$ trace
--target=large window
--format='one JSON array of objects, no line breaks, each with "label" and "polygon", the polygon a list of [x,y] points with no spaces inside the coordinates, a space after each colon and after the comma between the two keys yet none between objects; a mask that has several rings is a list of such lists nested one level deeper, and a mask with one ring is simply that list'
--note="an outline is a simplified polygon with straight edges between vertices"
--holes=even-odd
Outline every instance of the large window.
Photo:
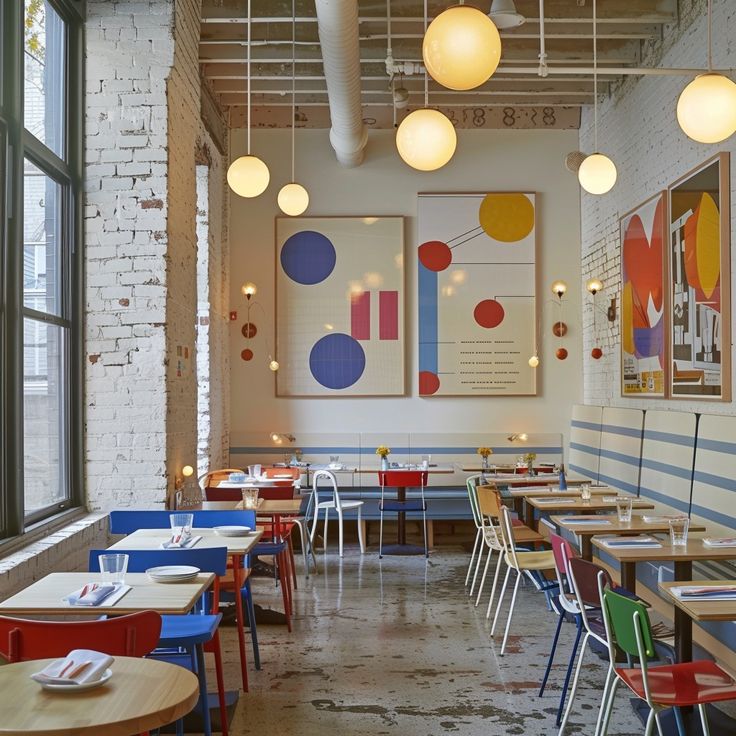
[{"label": "large window", "polygon": [[7,537],[23,533],[29,526],[83,502],[81,465],[82,451],[81,315],[82,297],[81,189],[82,79],[81,67],[82,20],[74,0],[20,0],[2,4],[2,31],[0,105],[0,162],[6,175],[0,183],[0,225],[0,285],[0,340],[3,348],[0,363],[0,457],[2,461],[0,476],[0,536]]}]

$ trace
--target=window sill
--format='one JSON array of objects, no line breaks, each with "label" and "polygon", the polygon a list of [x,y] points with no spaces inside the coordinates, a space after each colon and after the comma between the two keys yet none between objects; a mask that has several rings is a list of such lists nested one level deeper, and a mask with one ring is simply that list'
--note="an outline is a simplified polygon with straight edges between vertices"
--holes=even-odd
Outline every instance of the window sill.
[{"label": "window sill", "polygon": [[29,526],[24,533],[4,540],[0,541],[0,561],[6,557],[37,542],[70,524],[90,514],[84,507],[76,507],[64,511],[49,519],[37,522]]}]

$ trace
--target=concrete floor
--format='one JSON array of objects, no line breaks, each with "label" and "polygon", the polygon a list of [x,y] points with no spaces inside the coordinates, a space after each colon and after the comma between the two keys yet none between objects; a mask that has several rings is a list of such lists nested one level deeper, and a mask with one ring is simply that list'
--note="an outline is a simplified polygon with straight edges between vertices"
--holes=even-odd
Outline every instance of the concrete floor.
[{"label": "concrete floor", "polygon": [[[574,634],[573,624],[564,625],[557,660],[545,697],[536,697],[557,618],[546,609],[542,595],[529,586],[521,589],[506,656],[499,657],[500,644],[490,640],[484,605],[475,609],[463,590],[468,554],[446,546],[434,551],[428,563],[423,557],[378,559],[374,550],[362,557],[351,548],[342,561],[335,555],[319,556],[322,573],[305,582],[300,569],[299,589],[295,594],[296,618],[292,635],[282,626],[259,626],[263,668],[259,673],[250,667],[250,692],[240,697],[231,726],[231,734],[277,733],[281,736],[371,735],[434,736],[493,736],[497,734],[555,735],[555,716],[561,683]],[[575,712],[567,734],[592,734],[605,671],[601,661],[589,653]],[[625,696],[620,693],[610,732],[619,736],[644,733]],[[226,682],[234,685],[239,680],[234,628],[224,630],[223,645],[226,651]],[[280,597],[269,580],[257,579],[255,601],[279,609]]]}]

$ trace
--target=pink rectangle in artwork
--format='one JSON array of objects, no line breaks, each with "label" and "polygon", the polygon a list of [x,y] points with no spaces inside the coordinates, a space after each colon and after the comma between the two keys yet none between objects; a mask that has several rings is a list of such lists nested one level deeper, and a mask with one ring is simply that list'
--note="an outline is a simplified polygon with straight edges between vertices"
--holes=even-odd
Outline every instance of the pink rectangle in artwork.
[{"label": "pink rectangle in artwork", "polygon": [[379,291],[379,340],[399,340],[398,315],[398,291]]},{"label": "pink rectangle in artwork", "polygon": [[351,294],[351,336],[357,340],[370,340],[370,292],[360,292]]}]

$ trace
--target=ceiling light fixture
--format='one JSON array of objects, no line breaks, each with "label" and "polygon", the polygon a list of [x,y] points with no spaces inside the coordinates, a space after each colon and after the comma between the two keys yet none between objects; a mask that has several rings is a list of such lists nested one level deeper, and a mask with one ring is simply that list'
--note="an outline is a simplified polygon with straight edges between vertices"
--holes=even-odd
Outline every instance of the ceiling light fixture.
[{"label": "ceiling light fixture", "polygon": [[238,158],[232,162],[227,172],[227,180],[230,187],[235,193],[244,198],[255,198],[264,192],[268,186],[270,179],[270,173],[266,164],[258,157],[251,155],[251,0],[247,0],[247,155]]},{"label": "ceiling light fixture", "polygon": [[586,157],[578,167],[578,177],[580,184],[584,190],[591,194],[598,195],[604,194],[611,190],[617,181],[617,171],[614,162],[606,155],[598,152],[598,102],[597,85],[598,79],[597,56],[597,0],[593,0],[593,68],[594,90],[594,153]]},{"label": "ceiling light fixture", "polygon": [[523,24],[526,20],[525,16],[519,13],[515,6],[514,0],[493,0],[489,14],[490,18],[498,29],[507,29],[517,27]]},{"label": "ceiling light fixture", "polygon": [[721,142],[736,132],[736,84],[729,78],[713,71],[712,58],[712,0],[708,0],[708,47],[707,72],[698,76],[687,85],[680,95],[677,105],[677,119],[681,128],[686,135],[697,142],[711,144]]},{"label": "ceiling light fixture", "polygon": [[[454,154],[457,143],[457,135],[451,121],[440,111],[428,108],[428,76],[425,68],[424,83],[424,107],[414,111],[405,117],[399,126],[396,135],[396,146],[403,161],[413,168],[422,171],[434,171],[447,164]],[[427,26],[427,0],[424,0],[424,15],[425,33]]]},{"label": "ceiling light fixture", "polygon": [[497,69],[501,55],[501,40],[497,29],[490,17],[475,7],[464,5],[462,0],[460,4],[449,7],[437,16],[425,31],[422,49],[424,64],[431,77],[447,88],[455,90],[469,90],[484,84]]},{"label": "ceiling light fixture", "polygon": [[309,196],[307,190],[300,184],[295,182],[295,125],[296,121],[295,100],[296,50],[296,17],[295,0],[292,0],[292,94],[291,117],[291,181],[282,187],[277,196],[277,201],[280,208],[287,216],[298,216],[305,212],[309,204]]}]

